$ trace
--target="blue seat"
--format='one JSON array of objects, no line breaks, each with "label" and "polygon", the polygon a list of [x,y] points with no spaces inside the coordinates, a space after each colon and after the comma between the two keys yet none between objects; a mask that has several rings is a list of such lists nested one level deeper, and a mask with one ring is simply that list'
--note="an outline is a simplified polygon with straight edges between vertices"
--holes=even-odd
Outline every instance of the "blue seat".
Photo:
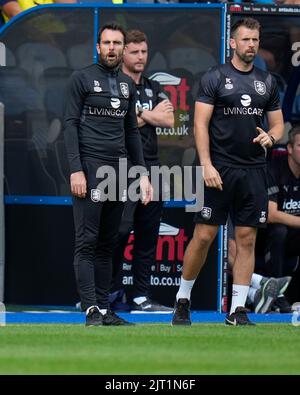
[{"label": "blue seat", "polygon": [[8,116],[16,115],[28,110],[38,109],[38,92],[31,86],[30,82],[29,77],[25,70],[15,67],[5,66],[7,67],[0,67],[0,100],[5,106],[5,115]]},{"label": "blue seat", "polygon": [[65,91],[66,84],[73,70],[69,68],[65,67],[53,67],[45,70],[40,79],[40,85],[43,89],[44,93],[44,103],[46,111],[48,112],[51,118],[55,117],[55,118],[63,119],[63,103]]}]

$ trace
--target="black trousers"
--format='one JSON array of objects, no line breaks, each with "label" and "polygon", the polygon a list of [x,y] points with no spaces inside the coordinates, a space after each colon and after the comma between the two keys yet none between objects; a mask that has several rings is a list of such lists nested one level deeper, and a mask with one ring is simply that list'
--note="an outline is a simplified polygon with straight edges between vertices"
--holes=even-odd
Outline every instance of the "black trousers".
[{"label": "black trousers", "polygon": [[128,200],[125,204],[118,237],[118,245],[114,253],[113,270],[113,285],[112,290],[120,289],[121,285],[121,269],[124,251],[131,231],[134,230],[134,244],[132,252],[133,258],[132,263],[133,285],[131,298],[142,296],[149,296],[150,288],[151,265],[155,262],[157,242],[159,233],[159,229],[162,212],[163,201],[153,201],[144,207],[140,201],[134,202]]},{"label": "black trousers", "polygon": [[258,230],[256,248],[256,255],[265,257],[269,253],[266,275],[274,277],[282,277],[283,275],[290,274],[293,268],[289,267],[288,263],[293,261],[291,258],[300,256],[300,230],[280,224],[269,224],[266,230]]},{"label": "black trousers", "polygon": [[100,180],[96,178],[96,172],[101,163],[93,162],[83,162],[83,166],[88,184],[87,196],[83,199],[74,197],[73,202],[73,210],[75,229],[75,245],[74,264],[77,286],[81,302],[81,307],[82,311],[93,305],[97,305],[102,309],[107,309],[109,306],[109,294],[112,278],[112,257],[118,238],[118,232],[124,206],[124,203],[117,201],[97,201],[97,195],[95,191]]}]

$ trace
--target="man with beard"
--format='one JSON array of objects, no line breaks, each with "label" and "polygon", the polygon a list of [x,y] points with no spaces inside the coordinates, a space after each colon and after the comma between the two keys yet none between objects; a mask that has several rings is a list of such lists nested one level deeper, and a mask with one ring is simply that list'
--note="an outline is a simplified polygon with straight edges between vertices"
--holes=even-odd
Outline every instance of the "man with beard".
[{"label": "man with beard", "polygon": [[[133,284],[131,298],[132,311],[142,312],[171,313],[173,309],[153,301],[150,297],[150,283],[151,265],[155,262],[156,250],[163,204],[159,191],[157,195],[160,199],[151,202],[146,206],[137,201],[128,200],[125,204],[119,235],[118,248],[114,256],[114,268],[116,273],[120,272],[124,251],[130,232],[134,229],[134,243],[132,253]],[[124,52],[122,69],[124,73],[131,77],[135,83],[137,91],[136,108],[139,129],[141,134],[144,157],[147,169],[150,173],[151,166],[159,166],[158,149],[156,130],[157,126],[170,128],[174,126],[174,110],[172,105],[159,83],[151,80],[143,75],[148,56],[148,48],[147,37],[143,32],[136,30],[131,30],[126,32],[126,40]],[[117,289],[118,281],[116,281],[115,288]]]},{"label": "man with beard", "polygon": [[[270,74],[253,66],[253,62],[258,50],[260,25],[254,18],[246,18],[238,21],[232,26],[230,44],[233,51],[233,57],[229,63],[212,68],[202,77],[195,106],[195,139],[200,162],[204,169],[204,208],[194,216],[196,223],[194,233],[185,253],[180,288],[176,296],[175,310],[172,325],[191,325],[190,314],[190,303],[192,287],[206,259],[209,248],[217,233],[220,225],[224,225],[230,212],[234,225],[237,251],[233,268],[232,302],[230,312],[224,322],[229,325],[255,325],[248,318],[245,304],[254,267],[254,252],[257,228],[266,227],[268,207],[265,149],[271,147],[283,135],[283,119],[280,107],[279,96],[275,81]],[[263,129],[265,113],[267,116],[269,129],[267,133]]]},{"label": "man with beard", "polygon": [[[89,66],[73,73],[67,87],[65,104],[64,133],[70,168],[70,183],[73,196],[73,209],[75,228],[75,248],[74,265],[77,285],[81,301],[81,309],[86,312],[86,325],[125,325],[129,323],[112,312],[109,307],[109,292],[112,274],[112,254],[116,243],[126,190],[119,190],[119,158],[126,158],[128,152],[134,165],[145,165],[135,111],[135,88],[131,79],[119,70],[124,48],[125,33],[122,27],[114,22],[103,26],[98,33],[97,50],[99,57],[98,63]],[[107,188],[103,187],[106,174],[104,166],[109,167],[115,177],[114,185],[116,189],[115,196],[107,198]],[[140,184],[143,203],[147,204],[151,199],[151,187],[146,173],[141,175]]]}]

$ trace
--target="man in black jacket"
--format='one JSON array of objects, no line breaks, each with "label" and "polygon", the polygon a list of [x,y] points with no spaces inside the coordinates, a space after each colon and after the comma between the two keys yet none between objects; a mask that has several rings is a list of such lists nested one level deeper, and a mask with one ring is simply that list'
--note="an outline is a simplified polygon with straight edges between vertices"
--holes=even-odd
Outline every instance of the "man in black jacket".
[{"label": "man in black jacket", "polygon": [[[135,111],[135,88],[132,80],[119,69],[124,47],[125,34],[123,28],[115,23],[103,25],[99,32],[97,47],[99,62],[73,73],[67,86],[64,121],[64,133],[70,168],[70,177],[71,191],[74,196],[73,207],[75,230],[75,252],[74,263],[76,279],[81,302],[81,309],[86,312],[86,325],[123,325],[129,323],[112,313],[109,307],[109,291],[112,273],[112,253],[116,243],[118,231],[123,209],[123,199],[127,189],[119,190],[119,158],[125,160],[128,152],[134,165],[145,165]],[[100,187],[101,181],[105,180],[103,174],[108,165],[115,176],[114,184],[118,198],[105,198],[107,190]],[[142,174],[140,184],[144,205],[151,201],[151,188],[146,174]]]},{"label": "man in black jacket", "polygon": [[[134,229],[134,244],[132,254],[133,287],[131,297],[132,311],[148,313],[155,312],[169,313],[174,310],[150,299],[150,283],[151,265],[155,262],[156,250],[163,204],[161,195],[159,200],[153,201],[146,206],[137,201],[133,202],[129,200],[126,202],[120,228],[118,248],[114,256],[114,267],[116,274],[120,269],[124,251],[130,232]],[[141,134],[143,150],[147,170],[151,172],[151,166],[159,166],[157,133],[156,135],[156,127],[174,127],[174,108],[159,83],[149,79],[143,75],[147,63],[148,53],[148,44],[146,35],[142,32],[137,30],[131,30],[126,33],[126,40],[122,66],[123,72],[132,78],[135,84],[137,92],[136,101],[136,110],[139,130]]]}]

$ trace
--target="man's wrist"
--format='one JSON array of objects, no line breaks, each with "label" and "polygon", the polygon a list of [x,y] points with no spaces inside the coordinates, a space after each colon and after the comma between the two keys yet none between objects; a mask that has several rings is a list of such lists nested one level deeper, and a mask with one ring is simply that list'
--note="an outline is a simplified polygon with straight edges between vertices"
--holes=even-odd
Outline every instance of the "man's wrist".
[{"label": "man's wrist", "polygon": [[276,140],[273,135],[268,135],[272,143],[272,147],[273,146],[276,144]]},{"label": "man's wrist", "polygon": [[140,106],[142,105],[138,106],[138,109],[137,116],[140,117],[142,116],[144,110],[142,106]]}]

